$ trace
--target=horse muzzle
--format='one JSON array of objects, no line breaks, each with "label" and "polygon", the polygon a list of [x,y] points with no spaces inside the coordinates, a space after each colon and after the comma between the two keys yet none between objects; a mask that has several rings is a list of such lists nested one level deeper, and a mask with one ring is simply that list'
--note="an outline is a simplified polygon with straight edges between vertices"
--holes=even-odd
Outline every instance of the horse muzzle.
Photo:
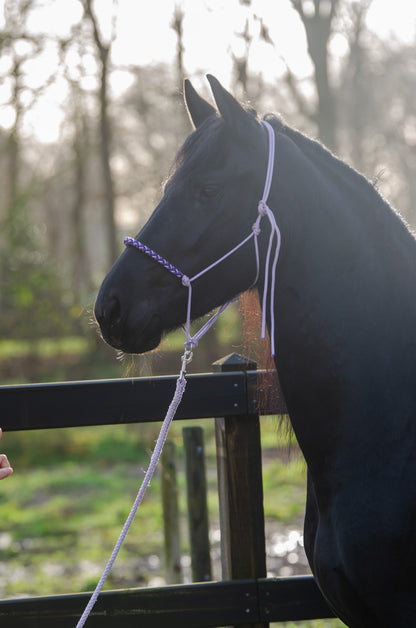
[{"label": "horse muzzle", "polygon": [[134,308],[134,310],[124,310],[118,297],[114,295],[108,297],[100,291],[94,309],[95,317],[99,325],[103,339],[112,347],[127,353],[144,353],[154,349],[159,345],[162,335],[161,322],[157,314],[146,313],[145,308]]}]

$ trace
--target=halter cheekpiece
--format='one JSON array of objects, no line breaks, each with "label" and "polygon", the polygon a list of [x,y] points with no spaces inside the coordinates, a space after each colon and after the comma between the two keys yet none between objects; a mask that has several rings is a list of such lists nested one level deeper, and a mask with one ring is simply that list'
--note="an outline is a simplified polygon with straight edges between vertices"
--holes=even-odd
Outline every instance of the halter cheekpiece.
[{"label": "halter cheekpiece", "polygon": [[[210,265],[192,277],[188,276],[148,246],[131,237],[125,237],[124,245],[134,247],[160,264],[173,275],[180,279],[183,285],[188,288],[188,300],[186,322],[184,328],[186,337],[185,348],[190,354],[197,345],[199,340],[208,330],[227,307],[239,297],[234,298],[222,305],[219,309],[194,336],[190,335],[191,310],[192,306],[192,283],[226,259],[253,238],[255,251],[256,265],[256,275],[251,287],[255,285],[258,280],[260,267],[258,238],[261,232],[260,224],[263,217],[267,216],[271,229],[265,262],[264,283],[262,306],[262,324],[261,337],[265,339],[266,329],[266,322],[267,300],[270,274],[270,295],[269,299],[270,317],[270,337],[272,358],[275,354],[275,339],[274,304],[276,269],[280,250],[281,238],[280,231],[273,213],[267,204],[273,177],[275,150],[275,134],[271,125],[267,121],[262,122],[268,133],[268,164],[263,195],[258,204],[258,216],[252,227],[251,233],[236,246]],[[275,234],[276,238],[273,260],[271,258]]]}]

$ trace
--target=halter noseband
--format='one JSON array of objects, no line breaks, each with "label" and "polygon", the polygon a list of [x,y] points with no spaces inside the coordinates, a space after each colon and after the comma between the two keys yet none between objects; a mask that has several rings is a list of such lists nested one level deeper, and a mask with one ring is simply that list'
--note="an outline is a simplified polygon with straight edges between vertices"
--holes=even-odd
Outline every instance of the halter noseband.
[{"label": "halter noseband", "polygon": [[252,227],[251,233],[236,246],[206,268],[190,278],[160,255],[138,240],[127,236],[124,240],[124,244],[135,248],[147,255],[160,264],[173,275],[180,279],[183,285],[188,288],[188,299],[186,323],[184,329],[186,337],[185,349],[192,353],[193,348],[197,346],[199,340],[208,330],[227,307],[238,298],[238,296],[225,303],[219,309],[194,336],[190,336],[190,331],[192,296],[192,283],[197,279],[226,259],[253,238],[254,242],[256,262],[256,276],[250,288],[257,284],[260,268],[258,238],[261,232],[260,225],[263,216],[267,216],[271,229],[265,263],[265,271],[262,307],[262,325],[261,338],[265,339],[266,329],[266,320],[267,300],[270,266],[270,261],[273,245],[274,235],[277,234],[273,259],[271,265],[270,308],[270,328],[271,356],[275,357],[275,338],[274,304],[276,269],[280,250],[281,238],[280,231],[273,213],[267,204],[273,176],[275,151],[275,134],[271,125],[267,121],[262,122],[268,133],[269,143],[267,172],[262,199],[258,202],[258,216]]}]

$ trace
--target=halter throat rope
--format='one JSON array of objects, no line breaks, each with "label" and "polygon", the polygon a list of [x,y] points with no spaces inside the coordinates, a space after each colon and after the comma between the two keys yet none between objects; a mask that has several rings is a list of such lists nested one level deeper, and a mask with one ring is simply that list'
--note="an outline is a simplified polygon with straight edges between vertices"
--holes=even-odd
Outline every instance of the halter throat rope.
[{"label": "halter throat rope", "polygon": [[[221,306],[218,310],[203,326],[198,332],[191,336],[190,329],[192,309],[192,283],[224,261],[253,238],[255,251],[256,267],[256,273],[255,278],[250,288],[257,284],[260,271],[260,261],[258,239],[261,232],[260,224],[263,217],[267,216],[270,227],[270,233],[264,268],[264,283],[262,305],[262,317],[261,336],[263,340],[266,335],[266,325],[269,282],[270,286],[269,304],[271,355],[275,357],[275,323],[274,308],[276,269],[280,251],[281,239],[280,231],[273,213],[267,204],[273,178],[275,153],[275,134],[271,125],[267,121],[261,122],[268,132],[268,163],[265,183],[262,197],[258,204],[258,216],[252,227],[251,233],[238,244],[217,260],[193,276],[189,277],[163,257],[146,245],[134,238],[130,237],[125,237],[124,244],[135,248],[150,257],[161,265],[172,274],[181,280],[183,286],[188,287],[188,295],[186,321],[184,328],[186,339],[184,345],[186,350],[191,352],[197,345],[200,339],[211,327],[226,308],[237,299],[238,295]],[[273,245],[274,249],[273,260],[272,259]]]}]

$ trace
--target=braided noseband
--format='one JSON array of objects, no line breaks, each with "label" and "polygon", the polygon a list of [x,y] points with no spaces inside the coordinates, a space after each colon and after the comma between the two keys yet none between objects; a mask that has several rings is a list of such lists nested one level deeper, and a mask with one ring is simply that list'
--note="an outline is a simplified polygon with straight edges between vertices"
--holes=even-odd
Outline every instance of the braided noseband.
[{"label": "braided noseband", "polygon": [[141,242],[131,237],[126,237],[124,240],[124,244],[135,248],[152,258],[155,261],[162,265],[164,268],[177,277],[181,279],[185,276],[182,272],[164,258],[147,246]]}]

